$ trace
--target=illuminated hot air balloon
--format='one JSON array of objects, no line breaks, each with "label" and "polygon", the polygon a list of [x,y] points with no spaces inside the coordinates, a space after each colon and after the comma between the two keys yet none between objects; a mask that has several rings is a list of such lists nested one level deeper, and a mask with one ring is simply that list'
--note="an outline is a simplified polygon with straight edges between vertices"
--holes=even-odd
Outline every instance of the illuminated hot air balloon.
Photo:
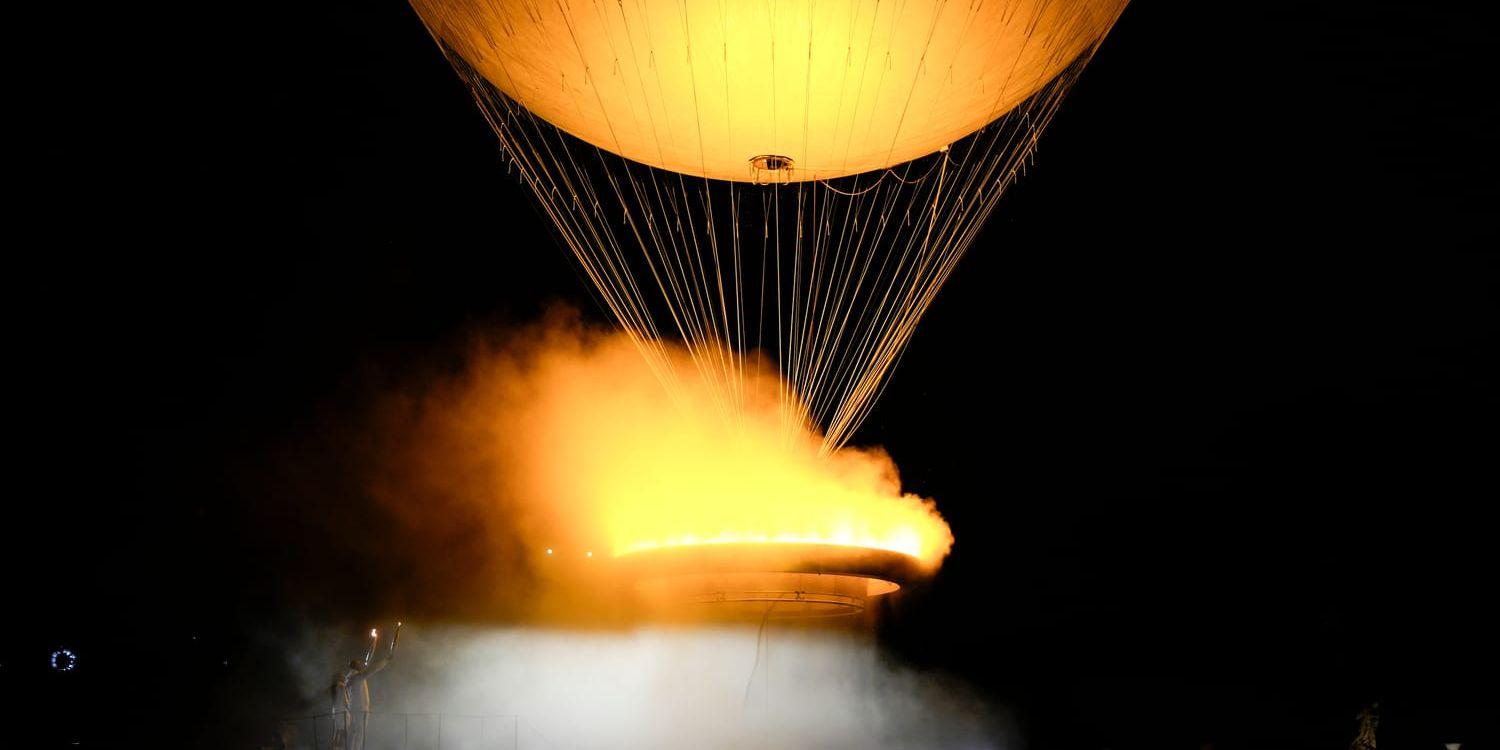
[{"label": "illuminated hot air balloon", "polygon": [[[1002,193],[1030,157],[1042,129],[1127,2],[1116,0],[410,0],[479,102],[520,178],[535,194],[606,305],[652,361],[663,362],[662,336],[685,341],[702,376],[716,386],[718,406],[731,418],[742,403],[748,357],[773,357],[788,382],[782,405],[789,425],[823,430],[825,451],[847,443],[874,403],[917,323]],[[674,374],[663,364],[661,378],[671,387]]]}]

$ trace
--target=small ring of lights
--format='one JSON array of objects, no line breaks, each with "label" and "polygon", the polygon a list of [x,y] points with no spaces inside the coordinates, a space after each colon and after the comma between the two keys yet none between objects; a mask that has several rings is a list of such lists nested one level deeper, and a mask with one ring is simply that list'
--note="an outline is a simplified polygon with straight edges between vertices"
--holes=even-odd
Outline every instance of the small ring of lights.
[{"label": "small ring of lights", "polygon": [[51,653],[49,662],[52,669],[59,672],[69,672],[74,671],[77,665],[77,655],[69,649],[61,648]]}]

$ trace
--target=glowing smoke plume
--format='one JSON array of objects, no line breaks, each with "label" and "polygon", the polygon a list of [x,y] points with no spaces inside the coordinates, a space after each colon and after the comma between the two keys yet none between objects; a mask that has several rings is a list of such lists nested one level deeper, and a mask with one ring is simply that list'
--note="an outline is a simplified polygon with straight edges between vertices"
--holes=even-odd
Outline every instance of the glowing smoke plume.
[{"label": "glowing smoke plume", "polygon": [[[577,555],[589,550],[618,555],[662,545],[728,542],[815,542],[877,548],[905,553],[931,569],[941,562],[954,538],[930,501],[902,492],[896,468],[887,454],[877,449],[846,449],[819,458],[820,435],[787,426],[783,386],[773,373],[746,373],[741,407],[728,416],[682,351],[667,349],[677,384],[669,393],[625,334],[596,332],[555,315],[554,321],[483,355],[464,380],[436,397],[439,409],[429,407],[429,426],[489,457],[495,488],[524,519],[523,539],[536,549],[551,547]],[[429,462],[452,461],[453,456],[433,455]]]},{"label": "glowing smoke plume", "polygon": [[[360,456],[340,458],[372,474],[364,483],[384,511],[377,535],[350,534],[345,522],[329,537],[368,547],[357,587],[382,599],[376,606],[409,624],[391,668],[373,678],[372,746],[428,746],[440,730],[445,746],[526,747],[745,747],[836,748],[996,747],[1005,734],[1003,719],[965,688],[940,677],[890,665],[867,634],[851,628],[784,627],[774,622],[684,626],[625,621],[592,586],[610,556],[655,544],[793,540],[873,546],[911,554],[930,570],[940,564],[954,539],[928,500],[902,493],[893,461],[880,449],[841,450],[820,459],[818,434],[787,429],[781,380],[765,373],[746,373],[742,407],[728,420],[682,350],[667,349],[678,383],[669,393],[626,335],[589,329],[564,312],[528,331],[477,347],[456,371],[382,399]],[[296,638],[271,637],[300,687],[302,720],[289,727],[299,748],[331,733],[327,699],[331,671],[365,645],[348,639],[368,630],[307,628]],[[510,715],[512,723],[463,718],[481,714]],[[451,715],[441,731],[435,724],[438,711]]]},{"label": "glowing smoke plume", "polygon": [[[521,628],[483,629],[412,624],[389,668],[370,681],[375,709],[369,728],[371,747],[438,747],[437,713],[447,713],[441,732],[442,747],[530,750],[534,748],[659,748],[663,750],[718,748],[782,748],[800,750],[957,748],[979,750],[1012,746],[1007,716],[964,685],[939,675],[894,665],[868,640],[849,633],[779,628],[759,639],[755,627],[645,628],[622,633]],[[359,644],[343,642],[331,632],[313,630],[285,645],[309,707],[325,707],[330,655]],[[292,747],[312,747],[312,737],[329,738],[332,722],[326,712],[291,723]]]}]

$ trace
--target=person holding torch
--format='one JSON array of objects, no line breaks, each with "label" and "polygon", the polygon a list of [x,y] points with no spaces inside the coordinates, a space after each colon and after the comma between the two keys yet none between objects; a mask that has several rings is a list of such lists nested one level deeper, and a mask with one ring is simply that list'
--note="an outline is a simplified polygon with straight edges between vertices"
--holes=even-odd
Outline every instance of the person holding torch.
[{"label": "person holding torch", "polygon": [[[373,628],[369,632],[370,642],[364,657],[351,660],[347,668],[340,670],[335,676],[331,690],[333,704],[332,709],[334,728],[332,747],[336,750],[362,750],[367,733],[371,703],[369,677],[387,666],[395,650],[402,624],[398,620],[387,648],[377,661],[376,654],[379,643],[379,632]],[[358,722],[353,721],[357,715]]]}]

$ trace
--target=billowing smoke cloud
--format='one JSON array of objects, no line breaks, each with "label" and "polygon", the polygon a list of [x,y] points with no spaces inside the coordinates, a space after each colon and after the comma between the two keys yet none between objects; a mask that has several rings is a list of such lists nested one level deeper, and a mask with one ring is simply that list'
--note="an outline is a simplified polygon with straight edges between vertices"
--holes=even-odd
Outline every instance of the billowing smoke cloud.
[{"label": "billowing smoke cloud", "polygon": [[[366,747],[434,747],[440,730],[443,748],[938,748],[989,748],[1009,745],[1005,720],[954,683],[887,664],[869,641],[851,633],[770,625],[763,631],[751,626],[683,629],[652,627],[612,633],[510,628],[407,627],[391,665],[371,679],[373,712]],[[311,699],[326,695],[328,647],[336,640],[324,635],[304,643],[301,680]],[[327,740],[332,720],[326,717],[290,722],[284,730],[294,746],[310,746],[313,735]]]},{"label": "billowing smoke cloud", "polygon": [[[544,323],[501,340],[480,342],[450,373],[424,373],[355,407],[375,414],[353,434],[341,425],[319,438],[323,450],[291,450],[295,465],[281,480],[303,529],[321,544],[282,543],[279,550],[314,549],[318,556],[284,581],[310,619],[267,631],[262,649],[277,654],[285,712],[321,716],[284,726],[294,748],[328,742],[331,727],[329,686],[335,669],[363,651],[360,628],[400,618],[408,623],[392,665],[371,679],[374,707],[367,747],[434,747],[440,730],[443,748],[993,747],[1005,734],[983,704],[941,678],[891,666],[860,628],[781,623],[670,625],[639,620],[632,608],[615,606],[632,582],[608,574],[614,555],[662,544],[727,541],[810,541],[876,546],[909,553],[934,570],[953,542],[948,528],[928,500],[902,493],[894,462],[879,449],[851,449],[820,457],[820,437],[792,417],[798,410],[776,374],[748,369],[730,405],[700,378],[687,352],[669,347],[664,352],[675,385],[667,389],[628,336],[584,327],[570,311],[557,311]],[[343,627],[309,623],[344,619]]]},{"label": "billowing smoke cloud", "polygon": [[727,401],[723,385],[707,382],[684,350],[666,347],[669,388],[625,334],[588,329],[563,310],[537,326],[500,341],[477,345],[460,374],[383,401],[366,489],[392,520],[392,535],[409,556],[398,575],[410,597],[444,597],[443,606],[483,619],[556,613],[572,609],[573,589],[618,554],[667,544],[745,541],[809,541],[875,547],[907,553],[931,569],[948,553],[953,537],[931,502],[902,492],[895,464],[880,449],[847,449],[820,457],[820,436],[794,417],[800,410],[776,374],[748,368]]}]

